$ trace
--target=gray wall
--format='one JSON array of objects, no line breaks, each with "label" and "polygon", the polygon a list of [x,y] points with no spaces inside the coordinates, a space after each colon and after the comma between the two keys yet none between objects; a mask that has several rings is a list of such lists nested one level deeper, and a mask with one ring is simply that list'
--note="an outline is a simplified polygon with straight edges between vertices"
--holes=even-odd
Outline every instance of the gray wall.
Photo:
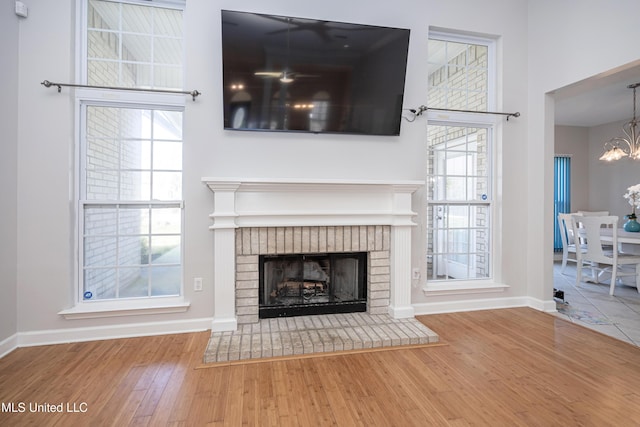
[{"label": "gray wall", "polygon": [[588,189],[589,205],[592,210],[609,210],[611,214],[619,216],[620,223],[624,222],[624,216],[631,213],[631,206],[623,196],[629,186],[640,184],[640,162],[625,158],[610,163],[597,160],[602,152],[604,142],[616,136],[623,136],[622,127],[624,121],[594,127],[589,129],[589,184]]},{"label": "gray wall", "polygon": [[[98,327],[149,322],[176,322],[213,316],[213,236],[209,229],[213,200],[210,190],[200,182],[203,176],[266,178],[403,180],[425,179],[425,144],[426,121],[424,116],[412,123],[403,120],[400,137],[380,137],[292,134],[224,131],[222,120],[220,8],[409,28],[411,32],[404,107],[413,108],[426,103],[427,43],[429,25],[505,37],[499,41],[499,74],[505,77],[497,107],[525,112],[526,88],[526,6],[526,1],[489,0],[479,6],[475,0],[464,0],[451,6],[435,0],[420,3],[410,0],[372,5],[362,0],[351,2],[329,0],[318,4],[277,0],[266,3],[254,0],[222,1],[189,0],[185,14],[186,66],[185,90],[197,89],[204,93],[195,102],[186,98],[184,141],[184,187],[185,209],[184,265],[185,297],[192,305],[186,313],[75,320],[65,320],[58,312],[73,306],[74,272],[74,116],[72,90],[45,89],[39,84],[44,79],[63,82],[75,81],[75,0],[30,0],[30,16],[20,30],[19,133],[18,206],[18,332]],[[519,147],[527,144],[525,121],[512,120],[500,130],[510,145],[504,151],[499,180],[505,215],[497,224],[512,227],[521,221],[521,189],[526,178],[526,162]],[[526,266],[526,258],[513,256],[523,243],[500,237],[505,255],[498,259],[504,271],[500,280],[511,284],[511,288],[501,295],[524,296],[526,292],[520,273]],[[423,268],[422,278],[426,277],[424,195],[419,191],[414,208],[421,214],[414,232],[413,265]],[[415,283],[413,299],[417,303],[426,302],[421,283]],[[192,291],[193,277],[202,277],[204,290],[197,294]],[[480,296],[474,294],[450,297],[468,301]]]},{"label": "gray wall", "polygon": [[0,78],[2,93],[0,97],[0,122],[2,153],[0,157],[0,199],[2,203],[0,219],[0,293],[0,342],[14,335],[17,331],[17,259],[16,255],[17,247],[17,183],[18,111],[16,107],[18,103],[18,49],[19,19],[14,13],[14,0],[0,0]]},{"label": "gray wall", "polygon": [[[363,0],[311,2],[240,0],[188,0],[186,15],[186,89],[198,89],[204,94],[194,102],[187,98],[185,117],[184,187],[185,209],[185,297],[192,302],[187,313],[66,321],[57,312],[72,306],[74,283],[74,121],[72,91],[42,88],[41,80],[75,82],[75,0],[29,0],[29,18],[17,23],[11,0],[1,0],[8,13],[0,13],[1,60],[18,66],[1,67],[6,88],[2,100],[3,137],[8,136],[2,158],[2,198],[18,208],[3,214],[2,271],[3,296],[0,300],[0,337],[19,332],[98,327],[160,321],[172,322],[213,316],[212,270],[213,240],[209,227],[213,201],[210,191],[199,181],[202,176],[271,178],[332,179],[425,179],[425,121],[424,116],[412,123],[403,121],[400,137],[276,134],[224,131],[222,125],[220,8],[410,28],[411,34],[404,106],[412,109],[427,102],[426,61],[429,26],[496,35],[498,42],[498,110],[522,112],[522,117],[508,121],[498,119],[499,161],[498,190],[503,216],[497,219],[498,230],[515,230],[527,223],[526,235],[515,239],[508,233],[497,233],[498,263],[502,270],[498,280],[511,286],[501,294],[461,294],[426,298],[422,291],[423,280],[414,283],[412,302],[453,304],[470,309],[487,306],[480,301],[495,298],[519,298],[514,304],[548,302],[553,308],[552,289],[552,167],[554,148],[553,104],[546,93],[637,59],[639,54],[623,42],[640,38],[640,27],[635,25],[640,9],[638,1],[612,0],[605,8],[599,0],[585,0],[578,9],[573,2],[509,0],[460,0],[452,4],[435,0],[408,0],[371,4]],[[414,209],[420,213],[414,233],[413,262],[426,277],[424,192],[416,193]],[[193,277],[203,277],[204,292],[194,294],[191,285]],[[585,55],[574,46],[585,45],[598,54]],[[603,31],[592,31],[596,20]],[[618,28],[628,29],[622,40]]]},{"label": "gray wall", "polygon": [[585,210],[597,211],[608,210],[611,215],[619,216],[621,224],[624,220],[623,217],[631,212],[631,207],[623,196],[629,186],[640,183],[640,163],[626,158],[610,163],[598,160],[603,150],[603,143],[613,137],[623,135],[622,126],[625,121],[621,121],[588,128],[584,127],[560,126],[555,126],[555,154],[571,154],[571,203],[572,211]]},{"label": "gray wall", "polygon": [[569,155],[571,158],[571,209],[574,213],[579,210],[601,210],[590,207],[589,200],[589,128],[570,126],[555,126],[555,153],[561,155]]}]

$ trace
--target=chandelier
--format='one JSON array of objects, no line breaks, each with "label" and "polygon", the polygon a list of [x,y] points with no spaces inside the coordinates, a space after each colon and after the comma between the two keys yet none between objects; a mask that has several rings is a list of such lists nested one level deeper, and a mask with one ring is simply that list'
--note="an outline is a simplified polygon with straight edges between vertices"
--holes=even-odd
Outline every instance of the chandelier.
[{"label": "chandelier", "polygon": [[616,137],[608,141],[604,145],[604,152],[599,159],[610,162],[626,157],[636,160],[640,160],[640,134],[638,131],[638,123],[636,119],[636,89],[640,83],[636,83],[627,86],[627,88],[633,89],[633,116],[631,120],[623,125],[623,129],[624,137]]}]

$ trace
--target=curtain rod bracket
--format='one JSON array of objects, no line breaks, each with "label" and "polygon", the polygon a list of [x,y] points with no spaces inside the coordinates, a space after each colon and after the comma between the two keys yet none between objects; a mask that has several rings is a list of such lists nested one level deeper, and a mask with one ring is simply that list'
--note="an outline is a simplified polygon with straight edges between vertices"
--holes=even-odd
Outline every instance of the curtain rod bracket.
[{"label": "curtain rod bracket", "polygon": [[46,80],[44,80],[41,84],[48,88],[49,87],[53,86],[57,86],[58,92],[59,94],[61,91],[61,85],[52,83],[50,81]]}]

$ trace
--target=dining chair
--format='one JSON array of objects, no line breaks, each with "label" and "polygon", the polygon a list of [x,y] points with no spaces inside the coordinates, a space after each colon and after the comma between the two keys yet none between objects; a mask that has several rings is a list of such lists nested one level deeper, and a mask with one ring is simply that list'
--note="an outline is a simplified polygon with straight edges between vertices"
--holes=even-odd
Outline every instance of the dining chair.
[{"label": "dining chair", "polygon": [[[618,216],[579,216],[573,215],[570,220],[575,235],[583,237],[584,250],[576,251],[577,266],[576,287],[582,282],[582,270],[586,267],[584,263],[589,263],[588,267],[592,270],[592,275],[595,282],[599,284],[599,275],[604,271],[611,271],[611,278],[609,294],[614,295],[616,279],[623,276],[636,276],[636,287],[640,293],[640,255],[623,253],[618,250]],[[601,239],[601,229],[603,225],[612,229],[612,243],[604,244]],[[620,268],[624,266],[635,266],[634,272],[626,272]],[[581,231],[578,225],[579,221],[584,227]],[[594,270],[600,270],[600,274],[595,275]],[[602,268],[601,264],[611,266]]]},{"label": "dining chair", "polygon": [[578,215],[587,216],[607,216],[609,215],[609,211],[582,211],[580,210],[576,212]]},{"label": "dining chair", "polygon": [[576,212],[578,213],[576,214],[583,216],[608,216],[610,215],[609,211],[585,211],[580,210]]},{"label": "dining chair", "polygon": [[559,232],[561,236],[562,250],[562,263],[561,272],[563,275],[568,261],[577,262],[576,253],[577,248],[574,237],[574,232],[571,225],[572,213],[560,213],[557,218],[558,222]]}]

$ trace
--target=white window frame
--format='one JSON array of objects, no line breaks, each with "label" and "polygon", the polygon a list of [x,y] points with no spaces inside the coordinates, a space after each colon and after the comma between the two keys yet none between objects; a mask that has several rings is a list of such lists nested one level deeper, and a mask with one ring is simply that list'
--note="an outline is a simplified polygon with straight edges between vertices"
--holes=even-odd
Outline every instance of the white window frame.
[{"label": "white window frame", "polygon": [[[491,164],[488,177],[490,181],[489,197],[485,204],[489,206],[490,212],[490,277],[478,279],[465,279],[442,281],[434,281],[427,278],[423,290],[426,296],[469,294],[502,291],[508,286],[500,283],[502,274],[499,261],[502,257],[499,227],[501,215],[499,183],[497,179],[500,166],[499,155],[501,144],[500,140],[502,121],[500,116],[484,114],[450,111],[436,111],[432,110],[427,112],[428,125],[475,127],[483,128],[487,130],[490,147],[489,160]],[[453,42],[485,45],[488,49],[488,66],[487,111],[495,111],[496,100],[497,74],[496,43],[493,39],[446,32],[442,30],[430,30],[428,39],[434,39]],[[443,204],[443,201],[434,201],[428,200],[425,204],[425,221],[429,220],[429,212],[433,204]],[[423,252],[427,263],[427,246]],[[425,228],[428,234],[431,227],[428,223]],[[428,241],[429,237],[425,234],[424,241]],[[431,177],[427,175],[427,183]],[[463,204],[470,204],[467,200]]]},{"label": "white window frame", "polygon": [[[179,94],[110,90],[91,88],[76,88],[74,92],[75,116],[76,129],[75,136],[75,177],[74,184],[76,221],[74,239],[76,246],[74,261],[75,276],[74,280],[73,307],[58,312],[67,319],[78,319],[108,317],[128,315],[140,315],[185,312],[191,304],[184,299],[184,222],[183,201],[178,202],[182,211],[181,220],[181,255],[182,277],[179,296],[161,296],[89,301],[83,299],[83,233],[84,205],[87,201],[83,200],[84,164],[84,139],[84,130],[86,123],[83,117],[86,107],[92,105],[111,107],[172,110],[185,112],[185,95]],[[87,8],[88,0],[77,1],[76,16],[77,31],[76,40],[76,75],[80,76],[80,84],[86,84],[87,78]],[[185,1],[155,0],[151,4],[184,10]],[[118,2],[151,6],[149,1],[123,0],[106,0]],[[150,204],[164,204],[149,200],[144,202]]]}]

